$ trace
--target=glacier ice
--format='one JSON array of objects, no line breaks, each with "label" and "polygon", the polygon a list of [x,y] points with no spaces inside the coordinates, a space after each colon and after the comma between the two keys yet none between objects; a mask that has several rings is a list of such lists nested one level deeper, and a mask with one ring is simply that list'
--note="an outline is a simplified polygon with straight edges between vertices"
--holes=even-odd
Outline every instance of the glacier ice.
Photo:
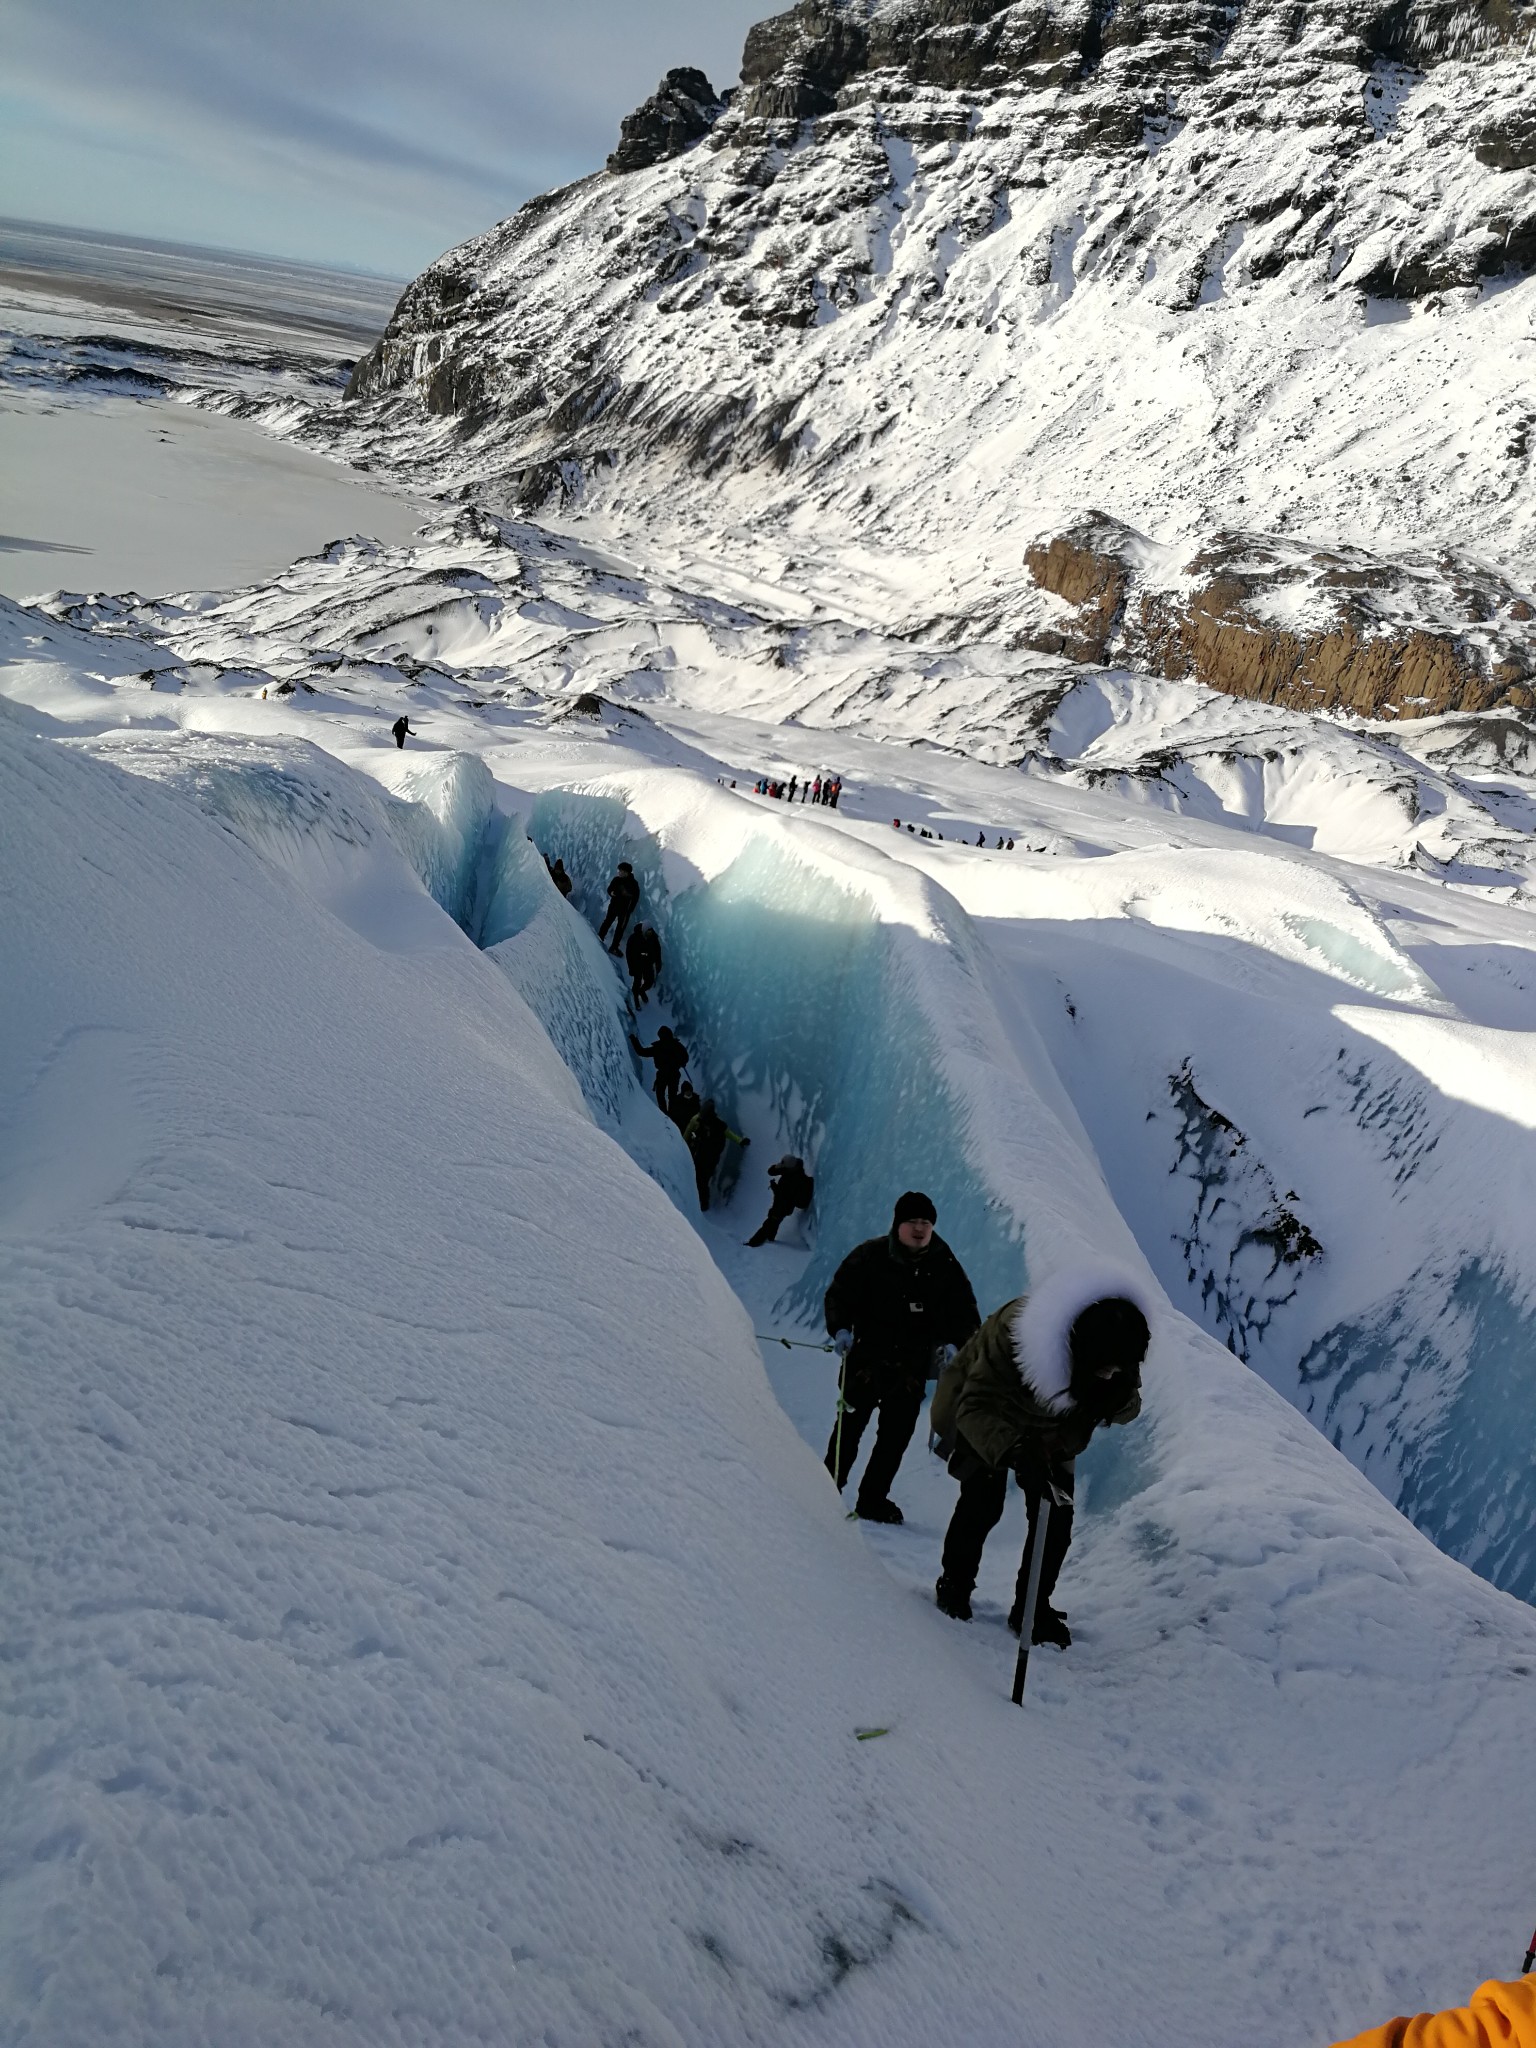
[{"label": "glacier ice", "polygon": [[[1341,1323],[1320,1338],[1300,1364],[1304,1399],[1325,1433],[1357,1460],[1401,1511],[1442,1548],[1503,1590],[1536,1603],[1536,1520],[1531,1511],[1531,1445],[1536,1439],[1536,1310],[1506,1274],[1489,1261],[1467,1261],[1446,1285],[1443,1275],[1404,1291],[1367,1321]],[[1372,1447],[1363,1461],[1350,1439],[1365,1437]]]},{"label": "glacier ice", "polygon": [[1026,1280],[1022,1221],[987,1189],[967,1143],[976,1112],[949,1081],[947,1054],[917,999],[910,936],[882,923],[871,900],[762,838],[751,839],[721,872],[706,880],[631,821],[617,798],[561,791],[546,794],[534,805],[530,829],[543,852],[563,857],[573,875],[606,878],[619,858],[629,858],[643,887],[641,914],[662,934],[667,989],[701,1094],[714,1096],[728,1121],[739,1122],[750,1097],[766,1108],[777,1144],[800,1152],[817,1181],[815,1242],[811,1258],[784,1308],[812,1321],[835,1265],[854,1242],[887,1229],[894,1196],[909,1186],[926,1188],[939,1210],[943,1235],[963,1249],[979,1298],[994,1305],[1020,1291]]},{"label": "glacier ice", "polygon": [[587,922],[561,898],[519,816],[492,821],[484,863],[485,899],[476,930],[478,941],[528,1004],[573,1075],[592,1114],[687,1213],[694,1200],[691,1167],[679,1134],[657,1109],[638,1079],[628,1041],[628,1024],[621,985],[613,963]]},{"label": "glacier ice", "polygon": [[422,758],[399,783],[397,793],[406,806],[390,805],[385,819],[431,895],[461,926],[468,930],[475,915],[479,866],[489,827],[496,810],[495,779],[481,757],[456,751]]}]

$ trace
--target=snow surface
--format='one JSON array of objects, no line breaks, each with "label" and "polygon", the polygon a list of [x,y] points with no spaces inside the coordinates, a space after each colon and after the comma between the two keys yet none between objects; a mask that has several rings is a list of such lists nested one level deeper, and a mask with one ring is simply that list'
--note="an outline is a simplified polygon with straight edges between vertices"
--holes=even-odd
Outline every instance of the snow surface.
[{"label": "snow surface", "polygon": [[403,543],[419,528],[422,515],[406,501],[369,486],[348,469],[276,440],[247,424],[182,405],[124,398],[69,405],[8,396],[0,404],[0,593],[20,599],[58,588],[136,590],[147,594],[187,587],[218,589],[247,584],[286,568],[296,554],[322,547],[339,531],[358,530]]},{"label": "snow surface", "polygon": [[[1414,965],[1404,917],[1512,946],[1527,914],[1408,874],[1377,878],[1204,823],[1170,847],[1163,816],[945,756],[850,741],[844,809],[789,808],[727,788],[752,729],[705,713],[572,719],[566,703],[479,701],[444,675],[264,699],[251,671],[142,673],[165,651],[10,612],[0,799],[6,880],[0,1270],[9,1346],[6,1500],[16,1543],[5,1636],[17,1735],[7,1812],[10,2004],[24,2042],[620,2040],[1321,2042],[1383,2010],[1450,2001],[1483,1969],[1523,1871],[1533,1818],[1507,1767],[1525,1733],[1536,1618],[1429,1545],[1289,1406],[1173,1304],[1159,1312],[1145,1423],[1085,1461],[1084,1516],[1062,1589],[1077,1639],[1067,1660],[1035,1658],[1026,1714],[1007,1703],[1013,1641],[1000,1626],[1020,1542],[1016,1503],[991,1546],[971,1630],[938,1616],[929,1591],[954,1485],[917,1442],[898,1481],[905,1528],[846,1523],[818,1461],[833,1407],[828,1359],[751,1335],[816,1336],[808,1306],[831,1259],[884,1222],[892,1191],[926,1179],[988,1306],[1086,1246],[1169,1273],[1103,1131],[1137,1077],[1116,1064],[1117,1018],[1175,1037],[1185,988],[1200,987],[1199,1067],[1227,1050],[1266,1099],[1305,1020],[1416,1062],[1448,1146],[1471,1109],[1440,1092],[1428,1026],[1474,1062],[1481,1041]],[[583,921],[622,842],[665,938],[667,1006],[755,1142],[727,1207],[699,1220],[678,1145],[624,1066],[620,985]],[[1007,856],[892,832],[893,803],[933,819],[986,793],[1075,823],[1099,851]],[[803,1247],[741,1248],[767,1199],[763,1168],[793,1139],[820,1179]],[[1366,1187],[1345,1132],[1337,1138],[1335,1227]],[[526,832],[580,872],[577,906],[557,901]],[[1131,999],[1091,949],[1145,960]],[[400,755],[385,730],[400,705],[426,738]]]},{"label": "snow surface", "polygon": [[[869,203],[777,260],[753,224],[741,256],[768,296],[867,231],[870,294],[799,334],[828,399],[796,444],[811,459],[875,401],[838,372],[878,335],[889,394],[871,530],[832,471],[644,485],[560,531],[457,503],[410,546],[374,530],[222,594],[200,587],[174,498],[143,512],[159,595],[98,589],[0,609],[0,1494],[7,1520],[0,2012],[17,2044],[774,2043],[1301,2048],[1395,2011],[1447,2005],[1520,1953],[1536,1815],[1521,1769],[1536,1662],[1536,1272],[1526,1222],[1536,1190],[1536,747],[1513,714],[1367,724],[1288,713],[1017,648],[1006,587],[1042,511],[1013,480],[1041,466],[1180,537],[1216,507],[1387,548],[1475,539],[1517,573],[1530,497],[1484,455],[1515,415],[1530,282],[1382,320],[1314,277],[1291,306],[1208,179],[1193,196],[1203,129],[1171,103],[1111,186],[1184,195],[1143,252],[1156,302],[1127,314],[1096,159],[1023,184],[1013,112],[960,148],[886,126]],[[931,1588],[955,1486],[918,1437],[896,1481],[903,1527],[848,1522],[821,1466],[836,1386],[817,1311],[832,1266],[924,1184],[987,1309],[1090,1252],[1140,1272],[1155,1306],[1145,1416],[1082,1459],[1068,1656],[1036,1655],[1024,1714],[1008,1704],[1018,1496],[989,1547],[970,1629],[937,1614]],[[332,446],[335,362],[134,313],[111,334],[36,303],[12,320],[0,382],[75,406],[77,453],[121,371]],[[1519,57],[1405,78],[1340,67],[1353,222],[1426,185],[1458,93],[1492,103]],[[666,1019],[749,1146],[701,1218],[686,1154],[627,1045]],[[593,927],[621,855],[665,946],[661,989],[638,1019]],[[772,162],[781,239],[858,168],[872,113]],[[484,445],[417,417],[351,439],[412,484],[472,482]],[[587,235],[705,176],[700,152],[627,183],[588,181],[550,219]],[[817,1175],[817,1202],[762,1251],[744,1246],[785,1149]],[[837,812],[752,796],[759,774],[843,774]],[[602,283],[572,240],[539,317]],[[1328,385],[1321,462],[1278,453]],[[1446,206],[1485,194],[1459,140]],[[274,508],[240,437],[238,488]],[[986,235],[961,228],[993,167]],[[1147,554],[1177,582],[1195,541]],[[544,870],[559,851],[577,882],[567,905]],[[1150,383],[1125,380],[1128,318]]]}]

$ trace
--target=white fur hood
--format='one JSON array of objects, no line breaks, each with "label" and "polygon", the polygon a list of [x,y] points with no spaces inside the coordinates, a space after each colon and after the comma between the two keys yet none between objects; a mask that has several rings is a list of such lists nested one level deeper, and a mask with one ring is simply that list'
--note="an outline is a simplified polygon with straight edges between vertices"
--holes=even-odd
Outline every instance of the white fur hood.
[{"label": "white fur hood", "polygon": [[1038,1282],[1024,1298],[1013,1320],[1012,1335],[1015,1356],[1021,1379],[1046,1409],[1060,1413],[1074,1406],[1070,1390],[1069,1332],[1078,1315],[1095,1301],[1111,1297],[1128,1299],[1140,1310],[1155,1334],[1156,1325],[1149,1288],[1136,1274],[1109,1261],[1082,1261],[1066,1267]]}]

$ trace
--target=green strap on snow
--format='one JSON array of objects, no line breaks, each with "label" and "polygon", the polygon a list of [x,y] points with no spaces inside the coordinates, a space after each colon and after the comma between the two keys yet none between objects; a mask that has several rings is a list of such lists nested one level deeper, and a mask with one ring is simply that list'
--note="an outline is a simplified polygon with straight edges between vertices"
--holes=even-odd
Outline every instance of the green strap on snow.
[{"label": "green strap on snow", "polygon": [[855,1730],[855,1737],[860,1743],[884,1736],[892,1731],[887,1727],[873,1727]]}]

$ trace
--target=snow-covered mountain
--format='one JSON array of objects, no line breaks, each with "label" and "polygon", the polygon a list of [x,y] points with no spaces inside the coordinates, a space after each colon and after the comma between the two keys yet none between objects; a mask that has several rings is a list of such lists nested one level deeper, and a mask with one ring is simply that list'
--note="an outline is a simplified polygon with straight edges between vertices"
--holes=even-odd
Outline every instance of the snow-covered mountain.
[{"label": "snow-covered mountain", "polygon": [[1402,714],[1530,705],[1536,654],[1530,548],[1536,234],[1535,9],[1508,0],[1118,5],[1079,0],[809,0],[752,31],[730,103],[696,73],[675,73],[632,122],[608,170],[538,200],[424,271],[352,378],[352,422],[315,417],[312,431],[504,510],[579,506],[619,533],[706,549],[896,632],[1107,658],[1280,703]]}]

